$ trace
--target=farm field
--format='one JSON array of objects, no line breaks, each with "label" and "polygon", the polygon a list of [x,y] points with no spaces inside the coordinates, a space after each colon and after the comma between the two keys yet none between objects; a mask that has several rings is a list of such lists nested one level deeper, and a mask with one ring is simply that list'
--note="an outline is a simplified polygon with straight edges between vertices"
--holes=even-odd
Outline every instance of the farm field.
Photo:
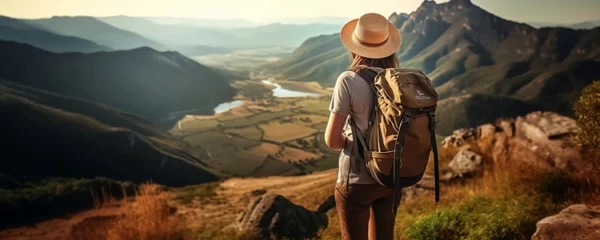
[{"label": "farm field", "polygon": [[[194,150],[194,155],[202,157],[202,162],[224,170],[233,176],[249,176],[300,175],[329,169],[337,167],[337,152],[329,150],[325,144],[322,135],[328,119],[329,96],[316,97],[278,98],[269,95],[254,82],[250,81],[238,81],[234,85],[245,90],[240,92],[238,99],[245,100],[243,105],[213,116],[198,116],[188,115],[171,129],[172,133],[190,144]],[[301,89],[313,88],[312,85],[295,87]]]}]

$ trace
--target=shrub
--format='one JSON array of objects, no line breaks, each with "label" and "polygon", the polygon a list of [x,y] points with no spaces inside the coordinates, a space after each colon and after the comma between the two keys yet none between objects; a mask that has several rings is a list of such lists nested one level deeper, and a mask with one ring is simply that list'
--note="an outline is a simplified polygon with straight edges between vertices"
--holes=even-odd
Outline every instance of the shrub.
[{"label": "shrub", "polygon": [[580,97],[574,106],[575,115],[579,126],[581,130],[577,137],[577,142],[581,145],[584,155],[589,159],[594,160],[596,165],[600,165],[600,139],[600,81],[596,81],[583,89]]},{"label": "shrub", "polygon": [[426,217],[422,220],[411,226],[405,232],[408,239],[423,240],[427,239],[438,240],[447,240],[462,239],[467,236],[468,231],[467,226],[468,219],[464,214],[454,210],[444,209],[445,210],[440,210]]},{"label": "shrub", "polygon": [[101,177],[90,179],[52,178],[19,178],[0,173],[0,216],[13,216],[9,218],[0,218],[0,229],[17,226],[24,224],[29,224],[65,215],[87,209],[95,208],[94,195],[105,199],[122,197],[123,193],[128,194],[132,194],[135,186],[132,182],[121,182]]}]

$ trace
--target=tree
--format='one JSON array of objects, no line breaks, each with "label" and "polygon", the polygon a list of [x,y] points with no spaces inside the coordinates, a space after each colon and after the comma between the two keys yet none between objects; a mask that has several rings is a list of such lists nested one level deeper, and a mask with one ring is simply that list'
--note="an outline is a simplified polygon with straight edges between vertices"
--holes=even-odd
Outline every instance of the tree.
[{"label": "tree", "polygon": [[598,166],[600,166],[600,93],[600,81],[596,81],[583,89],[580,97],[574,105],[574,109],[578,124],[581,130],[576,138],[577,142],[581,145],[582,153],[585,158],[591,160]]}]

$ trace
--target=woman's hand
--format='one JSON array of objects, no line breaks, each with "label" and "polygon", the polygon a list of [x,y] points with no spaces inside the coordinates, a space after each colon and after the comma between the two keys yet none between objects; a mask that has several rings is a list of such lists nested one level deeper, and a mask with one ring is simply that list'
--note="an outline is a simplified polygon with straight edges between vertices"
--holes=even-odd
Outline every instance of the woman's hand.
[{"label": "woman's hand", "polygon": [[335,150],[340,150],[344,148],[347,140],[346,136],[342,134],[344,126],[347,120],[347,116],[343,116],[332,112],[330,115],[327,127],[325,133],[325,142],[327,146]]}]

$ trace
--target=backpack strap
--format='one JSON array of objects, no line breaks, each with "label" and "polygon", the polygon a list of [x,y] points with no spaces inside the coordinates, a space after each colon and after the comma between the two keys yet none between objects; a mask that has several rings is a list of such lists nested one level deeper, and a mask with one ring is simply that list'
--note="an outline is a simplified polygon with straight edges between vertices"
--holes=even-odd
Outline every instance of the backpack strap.
[{"label": "backpack strap", "polygon": [[399,181],[400,177],[400,169],[403,165],[402,160],[402,153],[404,148],[404,144],[408,128],[410,127],[413,117],[412,113],[412,109],[407,108],[402,115],[400,125],[399,123],[398,129],[399,129],[394,149],[394,157],[391,175],[393,180],[393,199],[392,212],[395,212],[397,207],[396,199],[397,195],[401,190]]},{"label": "backpack strap", "polygon": [[434,158],[434,182],[435,202],[439,202],[440,195],[439,182],[439,160],[437,144],[436,135],[435,136],[436,122],[435,110],[436,109],[432,108],[428,111],[429,113],[430,126],[431,136],[431,147],[433,152]]},{"label": "backpack strap", "polygon": [[[350,123],[352,130],[353,135],[355,144],[355,148],[358,152],[360,158],[355,160],[356,168],[356,173],[359,174],[360,172],[360,165],[361,161],[364,157],[364,152],[369,149],[364,137],[361,132],[360,132],[356,123],[352,117],[350,117]],[[368,83],[372,90],[374,90],[374,84],[375,78],[379,72],[371,68],[365,67],[360,69],[355,73],[362,78]],[[369,122],[369,126],[372,124],[375,108],[374,106]],[[376,97],[374,94],[374,103],[376,106]]]}]

